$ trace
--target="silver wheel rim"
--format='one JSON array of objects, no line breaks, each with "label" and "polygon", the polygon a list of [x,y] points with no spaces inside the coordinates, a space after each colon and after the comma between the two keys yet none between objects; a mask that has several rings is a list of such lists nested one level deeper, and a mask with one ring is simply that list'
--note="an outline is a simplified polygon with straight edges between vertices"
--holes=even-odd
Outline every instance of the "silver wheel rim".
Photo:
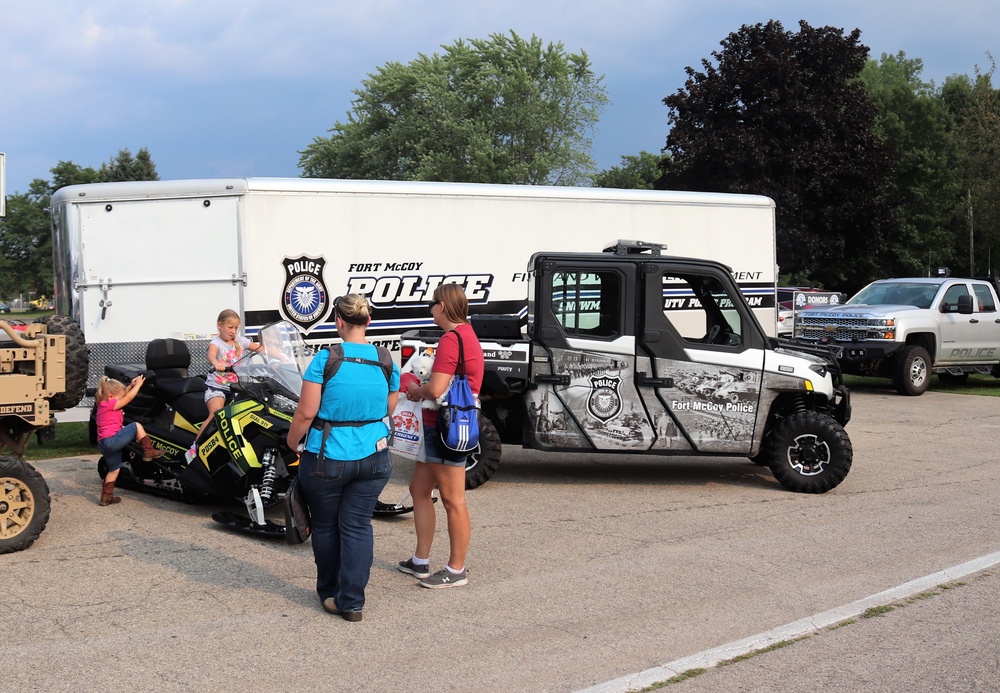
[{"label": "silver wheel rim", "polygon": [[916,358],[911,362],[910,373],[910,379],[913,385],[918,387],[923,385],[927,377],[927,366],[925,361],[921,358]]}]

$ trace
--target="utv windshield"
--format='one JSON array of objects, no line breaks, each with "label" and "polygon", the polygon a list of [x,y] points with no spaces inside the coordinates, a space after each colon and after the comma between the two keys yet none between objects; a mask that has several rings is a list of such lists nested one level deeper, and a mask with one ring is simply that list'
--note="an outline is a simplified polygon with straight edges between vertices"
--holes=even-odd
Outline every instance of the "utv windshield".
[{"label": "utv windshield", "polygon": [[259,336],[261,349],[233,365],[233,370],[242,382],[274,381],[296,397],[301,396],[302,376],[312,357],[311,351],[296,328],[289,322],[278,322],[267,326],[260,331]]},{"label": "utv windshield", "polygon": [[870,284],[849,300],[846,305],[910,305],[924,309],[929,308],[942,282],[905,282],[881,281]]}]

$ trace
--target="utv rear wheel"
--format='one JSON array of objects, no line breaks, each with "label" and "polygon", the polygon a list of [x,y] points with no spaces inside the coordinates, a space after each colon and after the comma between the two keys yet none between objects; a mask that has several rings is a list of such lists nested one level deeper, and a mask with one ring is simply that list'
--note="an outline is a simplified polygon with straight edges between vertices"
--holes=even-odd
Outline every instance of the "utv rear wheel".
[{"label": "utv rear wheel", "polygon": [[479,445],[469,456],[466,467],[466,489],[473,489],[487,482],[495,473],[501,463],[502,445],[499,435],[495,427],[490,420],[480,414],[479,419]]},{"label": "utv rear wheel", "polygon": [[89,354],[84,335],[77,322],[68,316],[58,315],[40,317],[36,322],[45,324],[47,333],[66,336],[65,391],[51,397],[49,402],[51,410],[62,410],[74,408],[84,398],[89,366]]},{"label": "utv rear wheel", "polygon": [[893,363],[893,382],[899,395],[919,396],[929,388],[931,373],[931,360],[929,354],[922,346],[908,345],[898,352]]},{"label": "utv rear wheel", "polygon": [[29,547],[46,527],[50,514],[50,498],[49,489],[44,479],[36,469],[21,459],[0,455],[0,539],[0,554],[23,550]]},{"label": "utv rear wheel", "polygon": [[769,447],[769,463],[775,478],[788,490],[805,493],[823,493],[839,485],[847,475],[852,465],[853,451],[852,445],[844,429],[832,418],[815,412],[803,411],[790,416],[779,423],[771,436]]}]

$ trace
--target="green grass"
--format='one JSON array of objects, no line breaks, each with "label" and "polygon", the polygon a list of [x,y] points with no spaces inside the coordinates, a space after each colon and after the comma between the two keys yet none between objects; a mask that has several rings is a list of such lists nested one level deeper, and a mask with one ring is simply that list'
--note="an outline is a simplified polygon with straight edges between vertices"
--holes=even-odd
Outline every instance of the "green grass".
[{"label": "green grass", "polygon": [[[932,377],[929,391],[947,393],[1000,397],[1000,378],[995,378],[989,375],[972,374],[965,383],[956,384],[948,383],[942,383],[936,375]],[[853,391],[895,393],[895,389],[888,378],[880,378],[845,375],[844,380],[848,387]]]},{"label": "green grass", "polygon": [[28,461],[34,461],[65,457],[72,457],[81,455],[98,454],[97,447],[89,442],[89,424],[85,422],[67,422],[55,424],[55,437],[47,440],[43,435],[42,445],[38,443],[37,437],[33,434],[30,439],[23,458]]}]

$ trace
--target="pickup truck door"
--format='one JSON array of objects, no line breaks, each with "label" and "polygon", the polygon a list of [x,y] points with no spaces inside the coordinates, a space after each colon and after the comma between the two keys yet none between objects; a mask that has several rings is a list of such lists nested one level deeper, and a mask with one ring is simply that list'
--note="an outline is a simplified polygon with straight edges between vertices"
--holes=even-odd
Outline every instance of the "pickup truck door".
[{"label": "pickup truck door", "polygon": [[765,353],[766,338],[731,278],[718,268],[692,266],[665,260],[644,263],[641,275],[643,328],[638,332],[637,383],[644,407],[655,424],[654,449],[691,450],[707,452],[748,454],[754,438]]},{"label": "pickup truck door", "polygon": [[[955,283],[947,288],[939,306],[942,310],[940,321],[941,346],[937,361],[938,365],[964,365],[978,363],[996,363],[998,350],[996,340],[997,328],[996,323],[998,316],[989,286],[985,284],[973,284],[974,293],[967,284]],[[957,312],[959,297],[972,295],[972,314],[965,314]]]},{"label": "pickup truck door", "polygon": [[636,344],[635,331],[637,292],[637,264],[633,262],[614,263],[557,256],[538,260],[535,269],[535,288],[531,334],[535,345],[532,369],[532,386],[526,396],[527,413],[525,439],[532,448],[553,450],[648,450],[655,438],[653,425],[635,383]]}]

